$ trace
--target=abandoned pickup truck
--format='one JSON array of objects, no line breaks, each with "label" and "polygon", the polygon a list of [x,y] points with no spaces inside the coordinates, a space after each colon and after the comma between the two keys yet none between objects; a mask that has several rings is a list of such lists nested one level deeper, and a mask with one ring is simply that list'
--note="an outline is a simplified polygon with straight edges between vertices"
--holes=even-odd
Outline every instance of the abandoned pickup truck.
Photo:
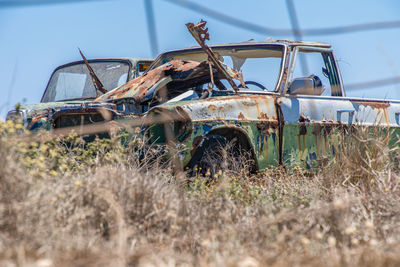
[{"label": "abandoned pickup truck", "polygon": [[[342,128],[358,123],[369,126],[399,127],[400,101],[350,98],[346,96],[336,59],[330,45],[326,44],[283,40],[254,41],[207,46],[205,42],[209,37],[203,21],[197,24],[188,23],[187,27],[200,46],[166,52],[158,56],[145,74],[123,85],[100,96],[83,108],[72,109],[67,113],[49,116],[48,124],[55,128],[86,124],[101,120],[104,109],[111,114],[107,118],[124,126],[143,125],[152,144],[179,147],[179,158],[182,166],[192,168],[202,165],[207,154],[230,142],[246,151],[254,164],[253,168],[260,171],[272,165],[298,165],[308,168],[334,155],[338,149],[338,139]],[[310,65],[309,70],[304,73],[299,63],[299,57],[304,57]]]},{"label": "abandoned pickup truck", "polygon": [[[52,129],[51,125],[47,123],[48,118],[56,116],[56,114],[64,113],[71,109],[76,109],[76,107],[84,107],[85,103],[90,102],[100,94],[99,90],[107,91],[125,83],[139,76],[149,67],[153,60],[148,59],[126,58],[120,58],[98,59],[86,60],[82,53],[81,54],[84,60],[73,62],[59,66],[55,69],[50,78],[41,100],[39,104],[26,105],[19,108],[19,115],[22,116],[24,123],[28,129],[33,130],[37,128],[41,128]],[[103,88],[97,88],[97,85],[92,81],[91,72],[93,72]],[[7,115],[7,119],[10,119],[16,115],[17,110],[11,110]]]}]

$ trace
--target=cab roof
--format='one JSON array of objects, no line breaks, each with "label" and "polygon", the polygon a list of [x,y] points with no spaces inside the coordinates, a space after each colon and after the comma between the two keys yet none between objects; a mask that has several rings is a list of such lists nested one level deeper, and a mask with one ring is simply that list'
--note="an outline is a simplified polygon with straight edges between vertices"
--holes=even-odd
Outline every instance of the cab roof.
[{"label": "cab roof", "polygon": [[[93,62],[98,62],[105,61],[109,62],[116,61],[129,61],[132,65],[136,65],[138,62],[142,61],[149,62],[153,62],[154,60],[155,59],[141,58],[122,57],[118,58],[98,58],[90,59],[86,60],[90,63]],[[56,70],[61,68],[66,67],[72,65],[85,63],[84,62],[83,60],[76,60],[78,61],[74,61],[63,64],[57,67]]]},{"label": "cab roof", "polygon": [[[268,40],[262,41],[255,41],[251,40],[242,42],[232,43],[228,43],[208,45],[209,47],[214,48],[230,47],[239,46],[237,47],[250,46],[278,45],[295,46],[304,46],[322,48],[331,48],[331,46],[332,45],[319,42],[298,41],[290,40],[282,39],[284,40],[277,40],[270,38],[266,39]],[[175,52],[192,50],[197,49],[201,49],[201,47],[199,46],[194,46],[190,47],[168,51],[159,55],[161,56],[164,54],[175,53]]]},{"label": "cab roof", "polygon": [[[207,45],[211,48],[217,48],[221,49],[225,48],[230,49],[237,47],[246,48],[268,46],[287,46],[291,47],[302,46],[313,48],[331,48],[332,45],[318,42],[295,41],[293,40],[277,40],[270,38],[266,39],[268,40],[262,41],[255,41],[251,40],[242,42]],[[200,51],[203,51],[200,46],[193,46],[189,47],[180,49],[172,50],[162,53],[154,60],[153,65],[157,65],[159,59],[168,56],[184,53]]]}]

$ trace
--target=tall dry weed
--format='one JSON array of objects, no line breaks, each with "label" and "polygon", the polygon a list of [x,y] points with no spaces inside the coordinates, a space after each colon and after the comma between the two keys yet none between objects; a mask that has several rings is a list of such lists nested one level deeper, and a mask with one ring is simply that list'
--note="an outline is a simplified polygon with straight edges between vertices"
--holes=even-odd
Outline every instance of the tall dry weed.
[{"label": "tall dry weed", "polygon": [[337,151],[335,159],[331,161],[327,168],[323,168],[322,176],[329,179],[328,183],[340,182],[345,186],[350,186],[368,193],[372,190],[378,190],[383,193],[392,190],[397,190],[397,185],[399,181],[397,163],[399,159],[398,155],[399,147],[398,139],[393,130],[383,127],[376,126],[374,127],[368,127],[360,125],[350,128],[342,135],[337,147]]},{"label": "tall dry weed", "polygon": [[[365,152],[355,143],[345,148],[358,148],[344,152],[343,160],[337,159],[318,174],[309,174],[297,167],[290,174],[282,168],[268,170],[264,173],[250,176],[242,174],[240,168],[220,173],[212,186],[208,183],[209,177],[195,177],[188,182],[172,175],[171,167],[161,162],[143,165],[135,152],[125,150],[116,142],[93,144],[93,149],[103,146],[99,154],[82,150],[68,151],[59,159],[59,144],[47,144],[44,149],[41,144],[16,145],[9,135],[1,135],[0,147],[4,160],[0,161],[0,213],[0,261],[2,265],[71,266],[201,266],[321,266],[395,266],[400,264],[400,214],[398,182],[398,169],[395,168],[391,150],[379,150],[382,143],[364,143],[365,146],[376,145]],[[362,164],[367,171],[358,172],[353,164]],[[45,157],[44,166],[36,166],[40,156]],[[62,164],[70,164],[70,168],[62,168]],[[353,163],[344,161],[357,157]],[[32,164],[22,162],[28,157]],[[231,162],[228,156],[224,164]]]}]

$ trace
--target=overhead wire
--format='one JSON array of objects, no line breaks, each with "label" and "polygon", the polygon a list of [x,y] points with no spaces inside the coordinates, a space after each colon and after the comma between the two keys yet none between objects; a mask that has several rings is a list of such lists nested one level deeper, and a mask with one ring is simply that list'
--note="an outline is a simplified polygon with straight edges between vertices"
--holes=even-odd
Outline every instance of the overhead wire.
[{"label": "overhead wire", "polygon": [[391,85],[395,84],[400,83],[400,76],[396,76],[388,78],[370,81],[358,83],[344,85],[346,89],[351,89],[352,91],[357,90],[364,89],[373,88]]},{"label": "overhead wire", "polygon": [[[288,10],[290,21],[292,26],[293,36],[294,34],[296,40],[301,41],[303,40],[302,31],[300,28],[296,10],[294,5],[293,0],[286,0],[286,5]],[[301,66],[302,71],[304,76],[308,74],[308,67],[307,58],[302,54],[300,54],[299,58]]]},{"label": "overhead wire", "polygon": [[0,9],[5,8],[13,8],[31,6],[49,5],[62,4],[69,4],[83,2],[96,2],[109,1],[107,0],[2,0],[4,1],[0,1]]},{"label": "overhead wire", "polygon": [[146,13],[146,17],[147,21],[149,38],[151,50],[152,52],[152,56],[155,57],[158,55],[158,42],[157,38],[155,21],[154,17],[154,13],[153,9],[152,0],[144,0],[145,7]]},{"label": "overhead wire", "polygon": [[[212,18],[235,27],[241,28],[251,32],[267,35],[284,36],[290,35],[293,33],[292,29],[283,29],[267,27],[242,20],[236,17],[230,16],[199,4],[197,3],[185,0],[163,0],[165,1],[199,13],[201,13]],[[400,28],[400,19],[395,21],[391,21],[368,23],[334,27],[316,28],[302,29],[301,31],[303,36],[324,35],[332,35],[364,31],[394,28]]]}]

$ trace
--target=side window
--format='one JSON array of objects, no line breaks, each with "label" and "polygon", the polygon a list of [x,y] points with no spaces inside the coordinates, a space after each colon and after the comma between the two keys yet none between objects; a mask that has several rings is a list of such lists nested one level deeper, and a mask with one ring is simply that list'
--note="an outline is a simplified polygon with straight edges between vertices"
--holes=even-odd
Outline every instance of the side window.
[{"label": "side window", "polygon": [[150,67],[151,63],[152,62],[139,62],[137,65],[137,70],[139,74],[140,75],[141,75]]},{"label": "side window", "polygon": [[[278,55],[267,57],[254,57],[242,58],[230,56],[223,56],[224,64],[228,65],[235,69],[240,69],[243,74],[243,79],[246,84],[246,88],[241,88],[241,90],[262,91],[274,91],[276,86],[277,81],[279,77],[281,66],[282,58],[279,52]],[[235,65],[239,65],[239,67],[235,67]],[[231,88],[230,84],[227,88]]]},{"label": "side window", "polygon": [[299,51],[293,73],[292,80],[297,79],[308,78],[312,78],[314,82],[319,88],[313,93],[306,93],[313,95],[332,96],[332,84],[331,82],[334,78],[332,74],[332,69],[330,55],[319,52],[305,52]]}]

